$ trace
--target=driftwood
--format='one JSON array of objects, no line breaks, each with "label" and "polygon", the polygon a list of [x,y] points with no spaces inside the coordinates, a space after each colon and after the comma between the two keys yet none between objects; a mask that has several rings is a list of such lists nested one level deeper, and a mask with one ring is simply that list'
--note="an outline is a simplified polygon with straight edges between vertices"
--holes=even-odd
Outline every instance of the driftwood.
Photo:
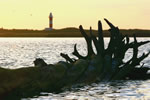
[{"label": "driftwood", "polygon": [[[61,61],[55,64],[46,64],[43,59],[38,58],[34,61],[35,67],[27,68],[23,68],[12,70],[0,68],[0,81],[1,79],[0,86],[1,86],[0,91],[0,99],[12,99],[12,97],[16,100],[23,97],[27,97],[37,95],[41,92],[60,92],[62,88],[67,87],[69,87],[75,84],[89,84],[94,82],[109,81],[117,80],[130,79],[134,80],[135,79],[140,80],[149,79],[150,75],[148,74],[147,73],[149,69],[149,68],[143,66],[143,64],[140,68],[135,66],[140,65],[140,62],[148,56],[150,52],[149,52],[145,54],[145,52],[142,56],[138,56],[138,48],[143,45],[150,42],[150,41],[138,42],[135,35],[133,36],[134,40],[135,41],[131,42],[128,36],[123,36],[119,30],[118,27],[116,27],[106,19],[104,19],[106,22],[110,27],[109,31],[110,33],[110,39],[107,49],[104,45],[104,40],[103,36],[102,25],[100,21],[98,23],[98,37],[95,36],[92,31],[92,29],[90,26],[90,36],[86,33],[81,25],[79,27],[81,33],[85,39],[87,44],[87,55],[83,56],[78,52],[77,48],[77,44],[74,45],[74,50],[72,54],[78,58],[79,59],[75,59],[70,57],[66,54],[62,53],[60,54],[66,61],[67,62]],[[124,61],[125,54],[129,49],[133,49],[133,51],[132,58],[125,62]],[[92,43],[92,41],[96,49],[96,52],[94,52]]]},{"label": "driftwood", "polygon": [[[88,36],[81,25],[79,27],[81,33],[85,39],[87,44],[87,52],[88,50],[87,56],[83,57],[85,56],[80,55],[78,51],[77,50],[77,45],[76,43],[74,47],[74,51],[75,52],[71,53],[80,59],[89,60],[89,61],[93,59],[93,57],[94,55],[97,59],[98,57],[97,62],[101,62],[101,64],[100,65],[96,64],[95,65],[99,67],[99,71],[100,77],[98,78],[103,78],[99,80],[105,80],[105,78],[110,81],[111,80],[116,80],[125,79],[125,77],[127,77],[133,79],[135,78],[133,76],[132,78],[127,75],[130,73],[134,73],[134,70],[140,70],[147,69],[147,71],[146,72],[150,69],[148,68],[146,68],[146,69],[142,67],[138,68],[135,66],[140,65],[140,62],[148,56],[150,52],[149,52],[146,54],[144,54],[140,57],[136,56],[138,55],[138,48],[143,45],[150,42],[150,41],[138,42],[137,42],[135,34],[134,37],[133,35],[134,41],[130,43],[130,40],[128,36],[123,36],[120,32],[118,28],[119,27],[116,27],[106,19],[104,19],[106,22],[110,27],[109,32],[110,30],[110,41],[107,48],[105,50],[104,43],[104,42],[102,30],[102,25],[100,21],[98,23],[98,37],[94,36],[92,32],[92,30],[90,27],[90,36]],[[131,59],[126,62],[123,62],[123,60],[128,49],[133,49],[133,54]],[[97,53],[98,54],[94,53],[92,46],[92,40],[93,42],[97,52]],[[68,60],[70,62],[70,58],[68,57],[69,59],[65,59]],[[144,72],[143,72],[143,73],[148,74]],[[109,76],[110,77],[105,77],[107,76]],[[145,79],[144,76],[143,79]],[[137,74],[139,73],[135,73]],[[140,75],[136,75],[138,76]],[[103,75],[104,77],[102,77]],[[108,74],[110,75],[107,75]]]}]

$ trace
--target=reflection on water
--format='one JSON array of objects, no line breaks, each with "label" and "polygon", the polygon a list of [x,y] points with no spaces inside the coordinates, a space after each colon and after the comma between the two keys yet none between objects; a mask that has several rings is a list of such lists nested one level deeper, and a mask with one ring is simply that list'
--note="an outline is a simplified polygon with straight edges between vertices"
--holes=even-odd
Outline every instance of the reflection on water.
[{"label": "reflection on water", "polygon": [[[70,56],[73,57],[72,53],[73,51],[73,47],[77,42],[77,50],[78,48],[80,54],[85,55],[86,55],[86,47],[85,42],[83,38],[0,38],[0,67],[9,68],[13,68],[28,67],[33,66],[33,61],[37,58],[42,58],[48,63],[55,63],[61,60],[65,60],[59,55],[62,51],[62,53],[66,53]],[[64,92],[58,94],[46,93],[41,93],[41,95],[48,95],[46,96],[39,96],[32,98],[28,98],[22,100],[150,100],[150,92],[149,94],[150,88],[150,80],[147,81],[122,81],[106,83],[93,84],[88,86],[86,86],[79,88],[72,88],[71,90],[67,90]],[[142,55],[143,52],[149,52],[150,50],[150,43],[139,48],[139,52],[140,52],[138,56]],[[150,63],[150,56],[144,60],[143,63],[145,63],[145,66],[149,67]],[[133,50],[129,50],[126,54],[125,61],[131,57],[132,51]],[[150,40],[150,38],[138,38],[139,42],[140,41]],[[109,40],[108,38],[105,38],[105,39],[106,46]]]},{"label": "reflection on water", "polygon": [[[66,53],[67,53],[72,56],[71,54],[73,51],[73,46],[75,43],[79,43],[78,48],[85,47],[85,42],[82,38],[76,38],[72,39],[68,38],[0,38],[0,67],[11,68],[28,67],[33,66],[33,62],[35,59],[36,58],[42,58],[48,63],[55,63],[61,60],[64,60],[60,55],[61,52]],[[82,54],[86,54],[85,53],[86,48],[84,48],[82,52],[80,49],[80,53]]]},{"label": "reflection on water", "polygon": [[[36,58],[42,58],[48,63],[55,63],[61,60],[65,60],[60,56],[61,51],[63,53],[67,53],[69,56],[74,57],[71,53],[72,53],[74,48],[73,49],[74,44],[77,44],[77,49],[78,49],[80,54],[85,55],[86,55],[86,50],[87,52],[85,40],[82,38],[0,38],[0,67],[8,68],[12,68],[27,67],[33,66],[33,62],[35,59]],[[144,45],[139,48],[139,55],[142,55],[143,52],[149,52],[150,50],[150,43],[145,45]],[[133,50],[129,50],[126,54],[125,61],[131,57],[132,51]],[[150,56],[148,58],[144,60],[145,65],[149,66],[149,62]],[[149,40],[150,38],[138,38],[138,41],[142,41]],[[105,46],[106,48],[109,41],[109,38],[105,38]]]},{"label": "reflection on water", "polygon": [[[45,93],[40,93],[48,96],[40,96],[36,98],[37,97],[28,99],[31,100],[150,100],[150,80],[146,80],[148,81],[118,81],[106,83],[102,83],[96,84],[95,83],[91,85],[82,87],[83,88],[72,88],[71,90],[67,91],[67,90],[64,92],[59,94]],[[28,100],[26,99],[21,99],[24,100]]]}]

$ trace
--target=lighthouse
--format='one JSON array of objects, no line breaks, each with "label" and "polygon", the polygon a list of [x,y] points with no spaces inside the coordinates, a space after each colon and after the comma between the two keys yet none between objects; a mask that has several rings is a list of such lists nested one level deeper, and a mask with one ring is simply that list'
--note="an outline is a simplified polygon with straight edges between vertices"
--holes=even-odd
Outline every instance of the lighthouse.
[{"label": "lighthouse", "polygon": [[53,28],[53,17],[52,13],[50,13],[49,18],[49,29],[52,30]]},{"label": "lighthouse", "polygon": [[53,17],[52,13],[50,13],[48,19],[49,17],[49,27],[44,29],[47,31],[49,31],[53,30]]}]

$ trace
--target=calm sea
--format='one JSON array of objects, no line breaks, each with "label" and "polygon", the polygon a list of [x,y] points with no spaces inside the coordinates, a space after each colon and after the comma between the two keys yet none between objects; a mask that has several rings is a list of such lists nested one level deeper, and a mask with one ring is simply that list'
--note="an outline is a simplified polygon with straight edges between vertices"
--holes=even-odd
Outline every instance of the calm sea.
[{"label": "calm sea", "polygon": [[[65,53],[69,55],[70,57],[74,57],[71,53],[73,52],[73,48],[74,44],[77,44],[77,48],[82,55],[86,55],[86,44],[84,39],[82,38],[0,38],[0,67],[14,69],[24,67],[32,67],[33,65],[33,61],[37,58],[43,58],[48,64],[52,64],[56,63],[61,60],[65,60],[60,56],[60,53]],[[26,98],[23,100],[150,100],[150,80],[144,81],[140,81],[136,80],[138,81],[119,81],[108,83],[91,84],[91,85],[80,88],[74,88],[68,91],[67,90],[64,92],[59,94],[45,93],[40,93],[48,96],[35,96],[35,98]],[[145,53],[150,51],[150,43],[139,48],[139,56],[143,54],[145,51]],[[130,49],[126,54],[126,56],[124,60],[125,61],[132,57],[132,49]],[[150,56],[144,60],[141,64],[145,62],[145,66],[150,67]],[[150,40],[150,38],[139,38],[136,40],[141,41],[143,41]],[[109,38],[105,38],[105,46],[106,48],[109,41]]]}]

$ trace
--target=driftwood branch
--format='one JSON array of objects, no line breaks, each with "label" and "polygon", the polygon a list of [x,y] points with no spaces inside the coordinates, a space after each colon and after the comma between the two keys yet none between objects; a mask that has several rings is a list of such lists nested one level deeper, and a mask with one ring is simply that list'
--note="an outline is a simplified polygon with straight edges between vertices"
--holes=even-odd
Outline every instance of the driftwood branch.
[{"label": "driftwood branch", "polygon": [[99,44],[97,39],[96,36],[94,36],[92,32],[92,28],[90,26],[90,33],[91,39],[92,39],[95,46],[96,47],[97,55],[100,55],[101,54],[100,49],[100,44]]},{"label": "driftwood branch", "polygon": [[81,33],[85,39],[87,44],[87,50],[88,48],[87,52],[88,50],[87,58],[90,58],[94,53],[92,46],[92,42],[91,37],[88,36],[84,30],[81,24],[79,27]]},{"label": "driftwood branch", "polygon": [[74,63],[73,59],[72,59],[66,54],[61,53],[60,55],[65,59],[67,59],[65,60],[71,63]]},{"label": "driftwood branch", "polygon": [[100,52],[103,57],[105,53],[104,46],[104,41],[103,34],[101,21],[98,21],[98,36],[99,48],[99,52]]},{"label": "driftwood branch", "polygon": [[75,52],[71,53],[77,57],[79,58],[77,59],[84,59],[87,58],[82,56],[82,54],[81,56],[77,50],[77,46],[76,48],[77,44],[75,44],[74,47],[74,51]]}]

